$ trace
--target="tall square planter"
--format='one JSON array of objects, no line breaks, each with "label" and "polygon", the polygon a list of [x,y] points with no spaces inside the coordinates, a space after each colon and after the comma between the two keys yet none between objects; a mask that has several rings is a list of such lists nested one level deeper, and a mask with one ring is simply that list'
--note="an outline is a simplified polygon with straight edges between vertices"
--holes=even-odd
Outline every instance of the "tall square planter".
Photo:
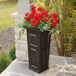
[{"label": "tall square planter", "polygon": [[26,28],[27,30],[27,34],[28,48],[29,62],[29,69],[30,69],[38,73],[40,73],[49,68],[48,66],[49,62],[49,54],[50,42],[50,38],[51,36],[48,31],[42,32],[39,30],[31,28]]}]

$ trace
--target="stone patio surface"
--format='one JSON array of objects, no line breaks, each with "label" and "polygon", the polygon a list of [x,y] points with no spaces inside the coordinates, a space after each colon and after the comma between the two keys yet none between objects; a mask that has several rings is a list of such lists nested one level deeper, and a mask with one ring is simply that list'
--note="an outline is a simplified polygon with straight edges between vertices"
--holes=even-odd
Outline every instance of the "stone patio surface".
[{"label": "stone patio surface", "polygon": [[64,57],[58,56],[50,55],[49,65],[49,69],[39,74],[29,69],[28,68],[28,62],[21,61],[17,59],[14,60],[10,65],[1,75],[2,76],[76,76],[76,59],[74,58],[68,57]]}]

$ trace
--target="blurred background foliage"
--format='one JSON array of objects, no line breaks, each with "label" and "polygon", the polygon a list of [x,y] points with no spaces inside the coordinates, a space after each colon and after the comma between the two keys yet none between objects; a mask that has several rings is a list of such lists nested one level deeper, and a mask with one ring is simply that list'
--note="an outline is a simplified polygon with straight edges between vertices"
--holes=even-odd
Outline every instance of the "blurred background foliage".
[{"label": "blurred background foliage", "polygon": [[8,28],[12,28],[10,27],[14,26],[15,23],[13,17],[12,19],[11,14],[17,11],[17,2],[16,1],[14,2],[8,2],[8,0],[0,0],[0,31],[4,30]]},{"label": "blurred background foliage", "polygon": [[16,58],[16,53],[15,55],[16,49],[15,45],[14,47],[13,45],[10,49],[9,53],[9,57],[13,60],[17,59]]},{"label": "blurred background foliage", "polygon": [[[56,29],[59,30],[59,34],[56,33],[54,36],[54,40],[55,39],[59,54],[60,55],[64,55],[68,56],[70,52],[70,57],[72,52],[73,54],[74,50],[73,48],[75,47],[73,47],[74,43],[74,41],[76,38],[76,30],[75,32],[76,28],[76,0],[33,0],[35,6],[40,7],[41,7],[51,14],[52,12],[56,12],[58,16],[59,22],[59,24],[58,24]],[[60,48],[59,45],[57,43],[57,38],[60,42]],[[76,52],[76,49],[75,50]]]},{"label": "blurred background foliage", "polygon": [[4,71],[9,65],[12,61],[11,59],[7,54],[3,53],[0,55],[0,73]]},{"label": "blurred background foliage", "polygon": [[16,49],[16,47],[14,46],[12,46],[9,51],[9,55],[7,55],[7,54],[2,52],[1,54],[0,52],[0,73],[4,71],[11,63],[12,61],[16,59],[16,53],[15,55]]}]

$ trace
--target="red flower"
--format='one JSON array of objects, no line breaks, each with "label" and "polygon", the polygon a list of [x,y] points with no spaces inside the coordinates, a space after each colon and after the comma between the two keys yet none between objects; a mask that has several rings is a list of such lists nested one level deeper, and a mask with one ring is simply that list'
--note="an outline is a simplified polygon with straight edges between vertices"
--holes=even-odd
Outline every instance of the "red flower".
[{"label": "red flower", "polygon": [[33,27],[37,26],[39,23],[39,21],[37,20],[31,20],[31,22],[30,22]]},{"label": "red flower", "polygon": [[48,22],[48,19],[43,19],[43,21]]},{"label": "red flower", "polygon": [[37,10],[42,12],[43,10],[43,9],[39,7]]},{"label": "red flower", "polygon": [[35,15],[37,13],[33,11],[31,14]]},{"label": "red flower", "polygon": [[56,25],[58,23],[58,19],[53,19],[53,21]]},{"label": "red flower", "polygon": [[39,20],[43,19],[42,18],[42,14],[39,13],[38,15],[37,13],[34,15],[34,19]]},{"label": "red flower", "polygon": [[33,27],[37,26],[39,23],[40,22],[36,20],[33,25]]},{"label": "red flower", "polygon": [[31,23],[32,26],[34,24],[35,20],[31,20],[30,24]]},{"label": "red flower", "polygon": [[37,19],[40,20],[42,19],[42,14],[39,13],[37,16]]},{"label": "red flower", "polygon": [[48,18],[51,18],[50,14],[49,16],[48,14]]},{"label": "red flower", "polygon": [[48,18],[48,14],[47,11],[44,10],[42,13],[42,16]]},{"label": "red flower", "polygon": [[52,13],[52,16],[53,18],[57,18],[57,14],[56,13]]},{"label": "red flower", "polygon": [[28,12],[25,14],[26,17],[29,13]]},{"label": "red flower", "polygon": [[37,15],[39,14],[35,14],[34,17],[34,19],[38,20],[36,19],[38,19]]},{"label": "red flower", "polygon": [[28,23],[30,21],[30,17],[27,17],[25,18]]},{"label": "red flower", "polygon": [[49,22],[52,23],[52,21]]},{"label": "red flower", "polygon": [[35,6],[31,8],[31,10],[32,12],[36,12],[36,6]]},{"label": "red flower", "polygon": [[29,15],[30,18],[34,18],[34,15],[32,14]]},{"label": "red flower", "polygon": [[52,27],[55,27],[58,22],[58,19],[53,19]]},{"label": "red flower", "polygon": [[56,27],[56,23],[54,21],[51,26],[54,28]]}]

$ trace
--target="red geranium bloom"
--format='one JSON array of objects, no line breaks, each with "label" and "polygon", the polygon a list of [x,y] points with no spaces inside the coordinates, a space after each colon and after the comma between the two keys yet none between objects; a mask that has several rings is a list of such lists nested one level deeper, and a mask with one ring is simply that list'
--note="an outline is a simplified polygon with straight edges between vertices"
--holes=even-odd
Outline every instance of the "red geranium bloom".
[{"label": "red geranium bloom", "polygon": [[29,13],[28,12],[25,14],[26,17]]},{"label": "red geranium bloom", "polygon": [[48,19],[43,19],[43,21],[48,22]]},{"label": "red geranium bloom", "polygon": [[29,15],[30,18],[34,18],[34,15],[32,14]]},{"label": "red geranium bloom", "polygon": [[37,16],[37,19],[40,20],[42,19],[42,14],[39,13]]},{"label": "red geranium bloom", "polygon": [[56,23],[54,21],[51,26],[54,28],[56,27]]},{"label": "red geranium bloom", "polygon": [[42,18],[42,14],[39,13],[38,15],[37,13],[34,15],[34,19],[39,20],[43,19]]},{"label": "red geranium bloom", "polygon": [[28,23],[30,21],[30,17],[27,17],[25,18]]},{"label": "red geranium bloom", "polygon": [[43,10],[43,9],[39,7],[37,10],[42,12]]},{"label": "red geranium bloom", "polygon": [[48,14],[47,11],[44,10],[42,13],[42,16],[48,18]]},{"label": "red geranium bloom", "polygon": [[33,12],[30,13],[34,15],[37,13],[33,11]]},{"label": "red geranium bloom", "polygon": [[53,23],[54,21],[56,25],[58,23],[58,19],[53,19]]},{"label": "red geranium bloom", "polygon": [[32,26],[34,24],[35,20],[31,20],[30,24],[31,23]]},{"label": "red geranium bloom", "polygon": [[57,18],[57,14],[56,13],[52,13],[52,16],[53,18]]},{"label": "red geranium bloom", "polygon": [[38,20],[36,19],[38,19],[37,14],[38,16],[37,12],[34,16],[34,19]]},{"label": "red geranium bloom", "polygon": [[48,14],[48,18],[51,18],[50,14],[49,16]]},{"label": "red geranium bloom", "polygon": [[34,27],[38,25],[39,23],[39,21],[37,20],[31,20],[31,25]]},{"label": "red geranium bloom", "polygon": [[37,26],[39,23],[40,22],[36,20],[33,25],[33,27]]},{"label": "red geranium bloom", "polygon": [[31,10],[32,12],[36,12],[36,6],[35,6],[31,8]]},{"label": "red geranium bloom", "polygon": [[52,21],[49,22],[52,23]]}]

